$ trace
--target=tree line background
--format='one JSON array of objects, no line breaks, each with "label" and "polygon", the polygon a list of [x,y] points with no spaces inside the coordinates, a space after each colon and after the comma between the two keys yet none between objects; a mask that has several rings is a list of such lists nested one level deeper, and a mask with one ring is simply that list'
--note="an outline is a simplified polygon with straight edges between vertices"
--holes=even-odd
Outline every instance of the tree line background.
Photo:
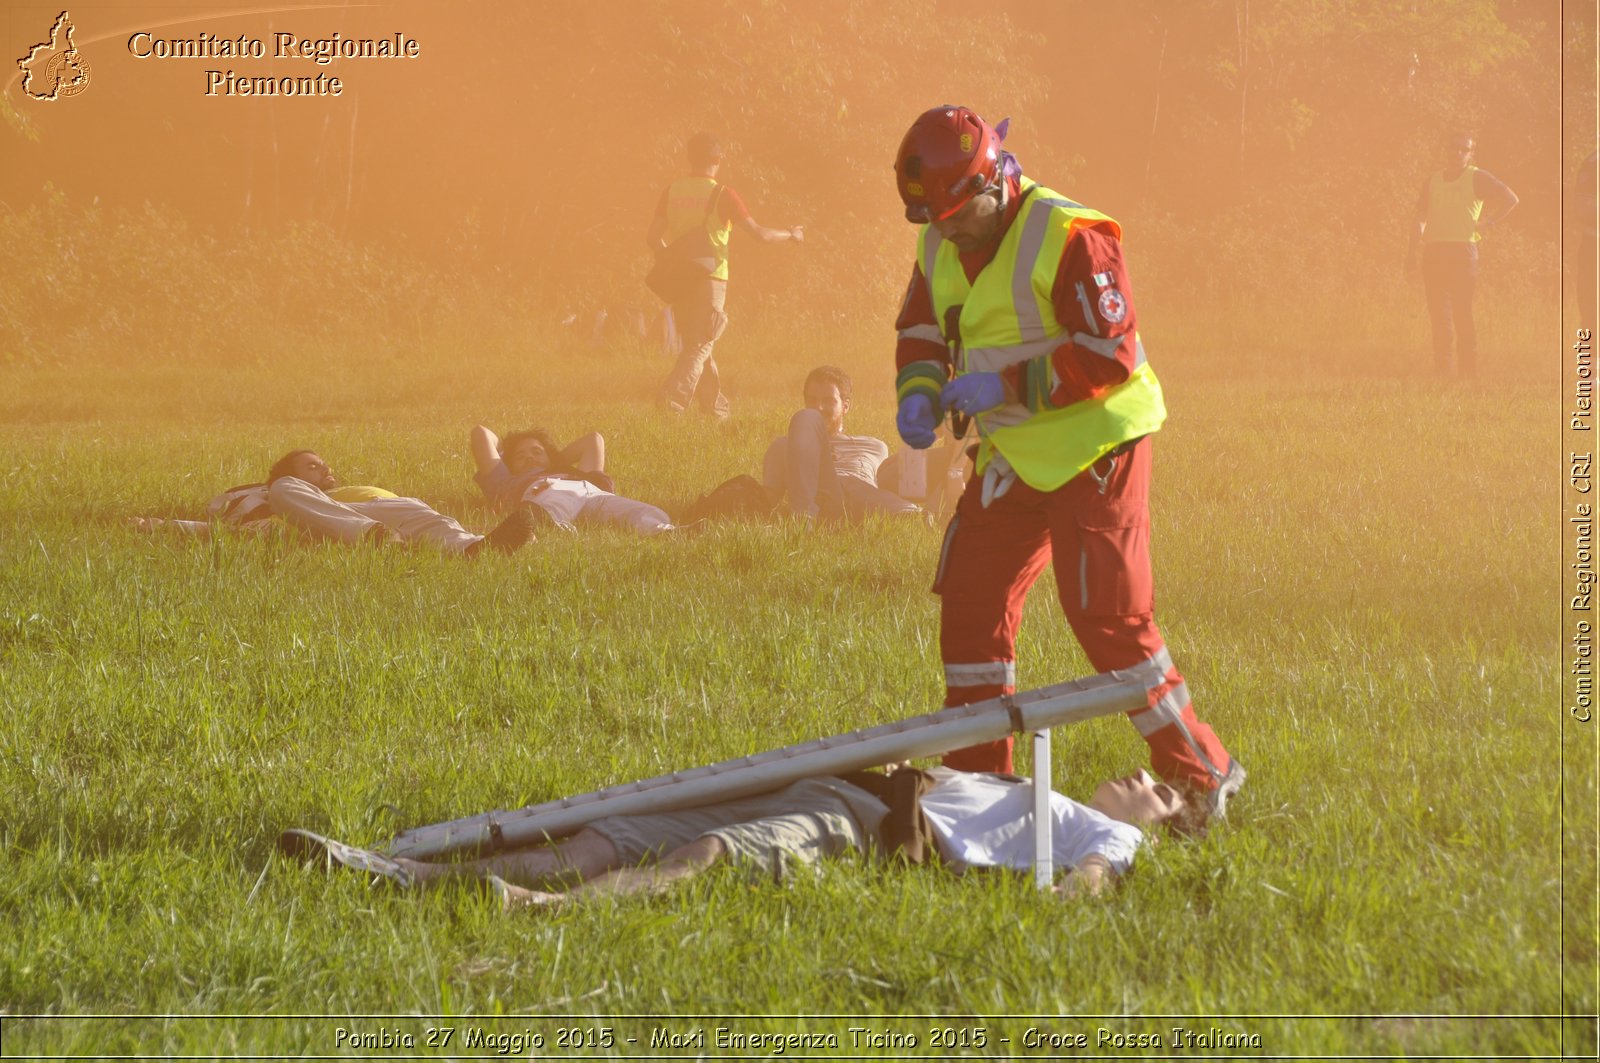
[{"label": "tree line background", "polygon": [[[1523,204],[1485,250],[1485,286],[1511,315],[1501,341],[1559,312],[1562,185],[1595,145],[1593,93],[1562,93],[1562,69],[1594,72],[1593,12],[1542,0],[1140,0],[1120,4],[995,0],[981,8],[906,0],[635,0],[585,5],[462,3],[207,19],[159,31],[379,35],[401,29],[423,42],[417,63],[335,62],[349,89],[339,100],[216,100],[201,96],[202,68],[230,64],[244,73],[306,73],[302,64],[132,61],[117,30],[152,27],[158,13],[84,11],[77,37],[96,79],[82,96],[42,107],[20,99],[11,80],[0,138],[0,361],[31,363],[130,356],[228,358],[269,355],[281,345],[355,336],[406,353],[443,328],[538,342],[560,318],[616,306],[650,309],[642,235],[660,188],[681,170],[681,141],[697,128],[718,132],[729,150],[723,175],[766,225],[806,224],[805,248],[736,246],[732,310],[749,340],[856,328],[884,340],[909,268],[912,229],[901,220],[890,167],[902,131],[924,107],[956,101],[1013,124],[1009,144],[1029,174],[1121,220],[1145,321],[1164,321],[1198,351],[1294,349],[1305,366],[1365,349],[1376,362],[1394,352],[1396,310],[1421,320],[1420,300],[1400,272],[1416,192],[1449,134],[1475,131],[1481,164],[1518,191]],[[13,12],[7,31],[20,40],[49,25],[53,8]]]}]

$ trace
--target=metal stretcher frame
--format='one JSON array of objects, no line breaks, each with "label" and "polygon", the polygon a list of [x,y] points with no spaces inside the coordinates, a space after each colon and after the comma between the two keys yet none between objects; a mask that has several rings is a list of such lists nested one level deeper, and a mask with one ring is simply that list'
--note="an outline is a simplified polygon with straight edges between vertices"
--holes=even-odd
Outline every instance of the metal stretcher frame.
[{"label": "metal stretcher frame", "polygon": [[844,773],[915,758],[937,755],[978,743],[997,740],[1013,732],[1033,733],[1035,882],[1046,889],[1054,875],[1050,838],[1050,728],[1143,708],[1148,703],[1145,683],[1112,672],[952,708],[887,724],[625,784],[511,811],[500,810],[405,831],[394,838],[385,850],[391,855],[422,859],[467,849],[486,851],[534,845],[561,837],[603,817],[670,811],[769,792],[808,777]]}]

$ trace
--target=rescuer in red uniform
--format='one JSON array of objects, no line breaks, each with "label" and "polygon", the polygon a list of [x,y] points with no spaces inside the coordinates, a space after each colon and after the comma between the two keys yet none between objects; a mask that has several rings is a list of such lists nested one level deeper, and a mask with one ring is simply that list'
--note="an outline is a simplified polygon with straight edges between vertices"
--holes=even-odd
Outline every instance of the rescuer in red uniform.
[{"label": "rescuer in red uniform", "polygon": [[[1153,767],[1164,779],[1188,788],[1213,816],[1221,816],[1246,772],[1198,717],[1154,619],[1147,502],[1152,435],[1166,418],[1161,389],[1142,348],[1116,221],[1025,178],[1015,158],[1000,148],[1007,123],[992,128],[967,107],[941,106],[921,114],[900,144],[894,170],[908,220],[920,224],[917,258],[897,323],[897,427],[908,446],[926,448],[945,414],[977,426],[979,441],[976,468],[946,533],[934,586],[942,601],[941,643],[949,705],[965,704],[1015,691],[1015,640],[1027,591],[1053,557],[1061,607],[1094,669],[1140,677],[1149,688],[1149,706],[1128,716],[1150,746]],[[968,771],[1010,771],[1011,740],[954,751],[944,763]]]}]

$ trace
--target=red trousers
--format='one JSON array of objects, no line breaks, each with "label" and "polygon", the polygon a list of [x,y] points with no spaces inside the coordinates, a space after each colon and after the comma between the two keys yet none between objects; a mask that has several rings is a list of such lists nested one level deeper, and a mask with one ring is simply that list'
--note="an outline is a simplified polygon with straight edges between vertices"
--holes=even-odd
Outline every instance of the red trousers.
[{"label": "red trousers", "polygon": [[[1096,671],[1129,670],[1148,684],[1148,705],[1128,716],[1150,746],[1152,766],[1163,779],[1208,791],[1215,788],[1231,763],[1229,754],[1210,729],[1196,717],[1183,678],[1173,664],[1154,619],[1148,505],[1151,442],[1146,438],[1114,458],[1108,458],[1053,492],[1039,492],[1019,480],[986,509],[981,504],[982,476],[972,477],[947,531],[934,589],[942,598],[941,643],[949,707],[990,698],[1015,691],[1015,643],[1026,595],[1053,555],[1059,601],[1074,633]],[[954,751],[943,759],[948,767],[973,771],[1012,771],[1011,738]]]}]

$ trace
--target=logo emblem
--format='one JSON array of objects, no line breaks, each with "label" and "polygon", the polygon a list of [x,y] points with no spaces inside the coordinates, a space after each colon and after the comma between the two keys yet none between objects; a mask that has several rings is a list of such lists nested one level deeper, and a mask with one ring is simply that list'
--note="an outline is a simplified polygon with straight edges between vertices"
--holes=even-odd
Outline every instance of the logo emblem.
[{"label": "logo emblem", "polygon": [[959,139],[960,152],[967,153],[972,152],[974,143],[971,133],[961,133]]},{"label": "logo emblem", "polygon": [[924,187],[919,182],[907,182],[906,189],[909,195],[920,197],[925,195]]},{"label": "logo emblem", "polygon": [[90,66],[71,41],[75,28],[67,11],[62,10],[51,29],[49,39],[32,47],[16,64],[22,72],[21,88],[25,95],[35,100],[50,101],[77,95],[87,88],[90,78]]},{"label": "logo emblem", "polygon": [[1107,288],[1100,293],[1098,300],[1098,308],[1101,316],[1110,324],[1116,324],[1124,320],[1127,310],[1126,298],[1116,288]]}]

